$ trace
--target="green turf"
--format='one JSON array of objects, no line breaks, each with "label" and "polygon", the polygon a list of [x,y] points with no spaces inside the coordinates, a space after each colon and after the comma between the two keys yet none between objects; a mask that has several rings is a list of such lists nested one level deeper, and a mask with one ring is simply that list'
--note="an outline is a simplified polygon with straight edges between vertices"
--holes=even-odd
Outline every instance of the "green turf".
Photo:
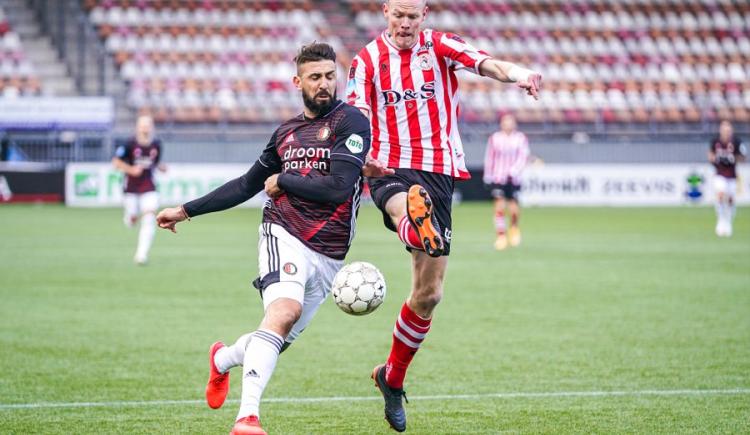
[{"label": "green turf", "polygon": [[[454,241],[444,299],[407,379],[409,430],[412,434],[495,433],[750,433],[750,225],[750,208],[739,210],[733,239],[717,239],[713,234],[714,214],[710,208],[636,209],[529,208],[523,216],[524,242],[518,249],[495,253],[490,203],[458,205],[454,213]],[[123,229],[119,210],[66,209],[58,206],[1,206],[0,221],[0,433],[175,433],[228,434],[238,407],[240,376],[233,374],[230,403],[216,412],[199,403],[177,404],[11,409],[6,404],[180,400],[201,400],[207,372],[206,349],[216,339],[231,341],[256,327],[262,311],[258,296],[248,285],[255,276],[258,210],[235,210],[196,219],[179,227],[179,234],[158,233],[149,267],[135,267],[131,260],[137,233]],[[363,259],[379,265],[388,282],[388,298],[378,312],[363,318],[344,315],[329,300],[301,338],[282,358],[265,394],[268,399],[314,397],[371,397],[375,400],[298,403],[269,402],[262,405],[264,427],[272,434],[389,434],[368,372],[387,355],[394,318],[409,289],[409,259],[392,234],[386,231],[373,207],[364,207],[350,260]],[[433,395],[739,389],[734,394],[635,394],[619,396],[540,396],[424,399]]]}]

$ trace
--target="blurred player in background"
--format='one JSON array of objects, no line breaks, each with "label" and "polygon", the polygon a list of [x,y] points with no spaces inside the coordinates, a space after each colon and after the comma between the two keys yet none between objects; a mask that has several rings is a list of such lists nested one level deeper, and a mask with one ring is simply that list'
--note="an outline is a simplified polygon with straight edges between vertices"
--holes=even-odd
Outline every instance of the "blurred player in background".
[{"label": "blurred player in background", "polygon": [[140,225],[137,248],[134,258],[135,264],[144,265],[148,262],[148,255],[154,238],[156,226],[155,216],[159,206],[159,198],[154,179],[154,172],[157,168],[162,172],[166,171],[166,166],[161,163],[162,153],[160,140],[154,138],[154,126],[153,119],[148,116],[141,116],[137,119],[135,136],[124,145],[118,147],[112,160],[113,166],[125,174],[124,195],[124,224],[131,229],[140,220]]},{"label": "blurred player in background", "polygon": [[[495,211],[495,226],[497,238],[494,245],[497,250],[503,250],[507,248],[509,241],[511,246],[518,246],[521,242],[521,234],[519,226],[520,210],[518,196],[521,189],[521,176],[530,156],[527,136],[516,129],[516,120],[512,115],[506,114],[501,119],[500,125],[501,130],[491,135],[488,140],[485,158],[483,180],[484,184],[489,188],[494,199]],[[506,220],[505,216],[506,202],[509,210],[511,225],[506,237]]]},{"label": "blurred player in background", "polygon": [[708,156],[709,162],[713,164],[716,169],[713,184],[717,196],[715,206],[717,217],[717,223],[715,229],[717,236],[724,237],[731,237],[733,229],[733,221],[736,211],[735,198],[737,187],[737,176],[736,163],[745,161],[747,154],[746,148],[738,136],[734,135],[732,124],[727,120],[720,122],[719,134],[711,140]]},{"label": "blurred player in background", "polygon": [[385,401],[385,418],[396,431],[406,430],[406,417],[402,401],[404,397],[403,384],[407,369],[430,328],[433,310],[441,299],[451,239],[451,205],[455,179],[469,179],[457,126],[458,97],[455,70],[462,69],[503,82],[514,82],[537,99],[542,75],[494,58],[470,45],[457,35],[420,28],[427,15],[426,0],[390,0],[382,5],[388,29],[364,47],[352,61],[346,90],[348,102],[370,117],[372,134],[372,157],[396,173],[368,181],[375,204],[382,211],[386,227],[395,232],[411,253],[413,279],[411,293],[402,307],[393,331],[391,351],[386,363],[375,367],[372,376]]},{"label": "blurred player in background", "polygon": [[316,43],[302,48],[296,58],[297,70],[294,83],[301,91],[304,104],[303,114],[284,122],[274,133],[260,157],[245,175],[229,182],[203,197],[159,213],[158,222],[161,227],[173,230],[178,222],[206,213],[224,210],[246,201],[264,189],[271,198],[264,206],[258,249],[260,274],[254,284],[261,292],[265,313],[258,330],[241,336],[231,347],[217,341],[210,349],[210,374],[205,396],[209,406],[216,409],[223,404],[229,389],[229,369],[243,365],[241,405],[232,434],[265,434],[259,423],[259,401],[274,370],[279,355],[305,328],[329,293],[334,276],[341,267],[355,232],[355,221],[363,184],[361,173],[369,149],[370,133],[368,121],[358,110],[336,99],[336,54],[328,44]]}]

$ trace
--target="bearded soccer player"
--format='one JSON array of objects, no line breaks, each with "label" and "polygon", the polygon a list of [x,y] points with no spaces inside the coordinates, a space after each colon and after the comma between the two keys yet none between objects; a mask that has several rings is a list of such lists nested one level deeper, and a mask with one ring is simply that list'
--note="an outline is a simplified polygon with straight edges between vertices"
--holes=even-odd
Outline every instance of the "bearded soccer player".
[{"label": "bearded soccer player", "polygon": [[745,160],[747,156],[747,151],[745,145],[741,143],[740,138],[734,134],[732,124],[727,120],[720,122],[719,134],[711,140],[708,156],[709,162],[714,165],[716,172],[713,182],[713,186],[716,193],[716,201],[715,206],[717,217],[717,223],[715,229],[716,235],[720,237],[731,237],[733,230],[733,222],[736,211],[735,199],[737,187],[737,175],[736,164]]},{"label": "bearded soccer player", "polygon": [[118,147],[112,160],[113,166],[125,174],[124,195],[124,224],[131,229],[140,220],[140,224],[137,247],[134,260],[137,265],[145,265],[148,260],[148,255],[154,238],[156,227],[155,214],[159,206],[159,198],[154,179],[154,172],[157,168],[162,172],[166,171],[166,166],[160,163],[162,155],[161,142],[154,138],[154,126],[153,119],[148,116],[141,116],[137,119],[135,136],[124,145]]},{"label": "bearded soccer player", "polygon": [[157,219],[160,226],[174,231],[176,223],[207,213],[223,210],[242,203],[264,189],[271,199],[264,206],[262,223],[259,229],[259,276],[254,283],[261,293],[265,314],[257,330],[242,336],[230,347],[216,341],[210,348],[209,357],[210,374],[205,396],[210,407],[219,408],[224,403],[229,387],[229,369],[243,366],[241,406],[231,434],[265,434],[259,423],[259,401],[273,372],[280,352],[296,339],[305,328],[329,293],[334,276],[341,267],[352,240],[363,182],[361,172],[369,149],[370,135],[368,120],[356,109],[336,99],[336,78],[335,53],[329,45],[317,43],[303,47],[296,58],[297,72],[293,82],[301,91],[304,103],[304,113],[285,122],[274,132],[265,150],[246,174],[222,186],[205,196],[178,207],[162,210]]},{"label": "bearded soccer player", "polygon": [[537,99],[542,76],[535,72],[495,58],[469,44],[458,35],[421,28],[428,11],[425,0],[388,0],[382,8],[388,29],[364,47],[352,61],[347,84],[347,100],[370,118],[372,134],[371,156],[386,167],[395,169],[395,174],[368,180],[374,201],[383,214],[385,226],[394,232],[411,252],[413,281],[410,295],[402,307],[393,331],[391,351],[386,363],[375,367],[372,376],[385,401],[385,418],[396,431],[406,430],[406,417],[402,402],[404,378],[408,367],[430,328],[433,311],[443,295],[443,283],[451,241],[451,203],[455,180],[469,179],[457,126],[458,103],[456,70],[462,69],[503,82],[515,83]]}]

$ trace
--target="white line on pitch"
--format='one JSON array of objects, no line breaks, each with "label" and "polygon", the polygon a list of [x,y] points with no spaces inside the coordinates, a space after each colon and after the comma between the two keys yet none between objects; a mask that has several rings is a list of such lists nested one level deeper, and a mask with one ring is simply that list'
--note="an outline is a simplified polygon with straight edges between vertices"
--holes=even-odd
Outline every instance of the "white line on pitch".
[{"label": "white line on pitch", "polygon": [[[737,388],[733,389],[706,389],[654,390],[620,391],[522,392],[474,394],[456,394],[413,396],[408,400],[466,400],[489,399],[532,398],[580,397],[654,396],[697,396],[720,395],[741,395],[750,394],[750,388]],[[156,400],[152,401],[131,401],[43,403],[0,404],[0,410],[38,409],[59,408],[92,408],[96,407],[111,408],[150,406],[191,405],[204,404],[205,400]],[[263,400],[264,403],[314,403],[364,401],[377,401],[383,399],[379,396],[356,396],[268,398]],[[227,403],[238,403],[239,400],[227,400]]]}]

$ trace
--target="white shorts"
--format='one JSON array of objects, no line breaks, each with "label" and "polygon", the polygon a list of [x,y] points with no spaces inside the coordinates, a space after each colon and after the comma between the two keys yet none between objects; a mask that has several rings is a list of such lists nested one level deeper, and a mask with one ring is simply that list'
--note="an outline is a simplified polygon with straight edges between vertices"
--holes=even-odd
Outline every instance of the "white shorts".
[{"label": "white shorts", "polygon": [[150,212],[154,213],[158,210],[159,204],[159,196],[156,191],[153,191],[140,194],[132,193],[125,193],[123,198],[124,204],[124,222],[126,226],[132,226],[139,217],[144,214]]},{"label": "white shorts", "polygon": [[302,314],[285,340],[290,343],[294,341],[309,323],[330,292],[332,282],[337,272],[343,265],[344,261],[333,259],[310,249],[280,226],[275,224],[262,223],[259,228],[259,272],[261,293],[265,310],[274,301],[282,297],[296,300],[302,304]]},{"label": "white shorts", "polygon": [[736,179],[732,178],[728,178],[720,175],[715,175],[713,179],[713,187],[716,193],[722,193],[732,198],[736,196],[737,183]]}]

